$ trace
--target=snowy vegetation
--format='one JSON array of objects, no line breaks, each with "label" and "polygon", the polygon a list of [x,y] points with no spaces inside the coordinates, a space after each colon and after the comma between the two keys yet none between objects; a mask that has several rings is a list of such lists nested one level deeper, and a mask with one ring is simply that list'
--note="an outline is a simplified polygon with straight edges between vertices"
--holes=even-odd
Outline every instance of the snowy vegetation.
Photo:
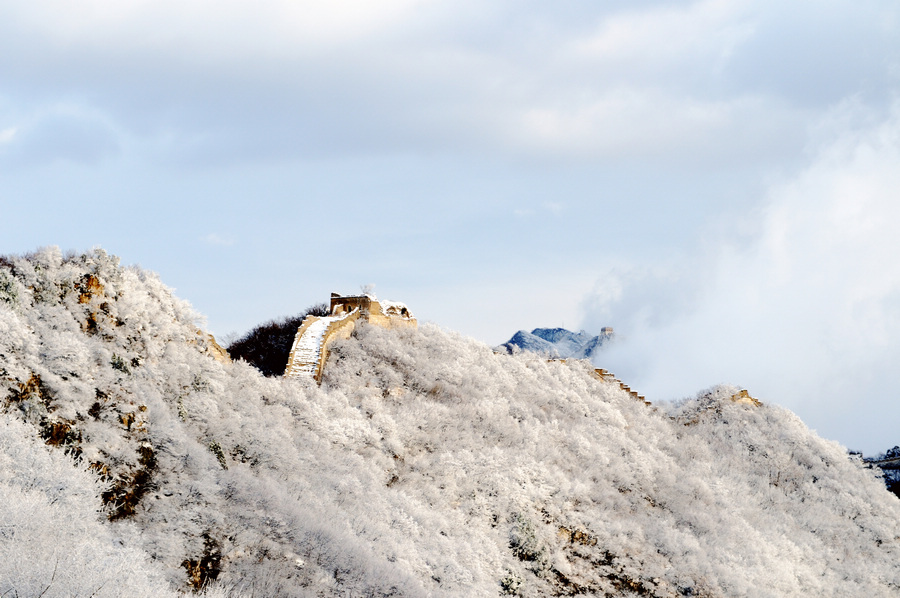
[{"label": "snowy vegetation", "polygon": [[266,376],[279,376],[283,375],[297,331],[306,315],[325,316],[329,315],[329,306],[325,302],[310,307],[298,315],[269,321],[256,327],[230,344],[227,348],[228,353],[235,359],[241,359],[254,366]]},{"label": "snowy vegetation", "polygon": [[102,251],[67,256],[49,248],[30,255],[0,260],[0,501],[0,586],[1,596],[167,596],[204,588],[212,596],[743,596],[896,596],[900,589],[900,503],[860,461],[849,459],[843,447],[818,437],[791,413],[774,406],[753,407],[729,401],[737,389],[719,385],[675,406],[649,407],[593,377],[587,361],[551,362],[535,354],[495,355],[487,346],[432,326],[396,331],[361,325],[353,337],[334,346],[321,388],[304,381],[269,378],[245,362],[223,363],[214,359],[198,315],[149,272],[123,267]]}]

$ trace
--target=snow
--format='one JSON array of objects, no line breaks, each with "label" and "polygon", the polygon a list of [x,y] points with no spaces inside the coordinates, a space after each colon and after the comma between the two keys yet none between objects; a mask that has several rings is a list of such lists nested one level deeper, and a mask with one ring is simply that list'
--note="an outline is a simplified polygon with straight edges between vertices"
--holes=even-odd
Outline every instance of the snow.
[{"label": "snow", "polygon": [[[524,597],[567,595],[624,596],[900,596],[900,503],[863,463],[849,459],[845,448],[821,438],[783,408],[732,403],[737,387],[717,386],[674,406],[646,407],[615,386],[596,379],[587,361],[550,362],[536,354],[497,355],[479,342],[426,325],[416,330],[359,326],[351,338],[334,342],[322,386],[264,377],[245,362],[216,362],[196,333],[199,316],[150,272],[124,267],[100,250],[69,257],[52,248],[0,263],[0,503],[0,595],[39,595],[53,578],[47,596],[90,595],[102,584],[97,595],[176,595],[189,590],[185,561],[219,563],[208,590],[222,596],[496,596],[506,590]],[[109,521],[123,506],[103,497],[113,488],[138,499],[131,513]],[[82,304],[77,284],[90,273],[105,289]]]},{"label": "snow", "polygon": [[312,378],[315,374],[320,358],[325,335],[332,324],[342,320],[358,310],[338,316],[328,316],[318,318],[308,326],[302,335],[298,332],[293,344],[291,352],[292,358],[285,373],[285,377],[292,378]]},{"label": "snow", "polygon": [[389,310],[394,310],[399,316],[405,309],[407,314],[410,313],[406,304],[401,302],[382,300],[384,301],[378,301],[382,308],[383,313],[387,314]]},{"label": "snow", "polygon": [[562,328],[545,329],[537,328],[530,332],[523,330],[516,332],[511,339],[496,349],[500,351],[510,352],[521,350],[539,353],[552,358],[574,358],[579,359],[592,358],[599,354],[600,350],[612,337],[607,334],[592,336],[583,331],[575,333]]}]

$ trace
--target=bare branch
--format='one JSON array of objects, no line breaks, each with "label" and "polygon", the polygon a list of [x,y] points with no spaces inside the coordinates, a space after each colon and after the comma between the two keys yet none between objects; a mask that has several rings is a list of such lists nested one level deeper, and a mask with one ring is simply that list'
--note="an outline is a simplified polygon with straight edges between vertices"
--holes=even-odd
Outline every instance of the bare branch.
[{"label": "bare branch", "polygon": [[37,598],[43,597],[50,588],[54,581],[58,566],[58,555],[55,561],[54,569],[51,578],[50,582],[46,588],[39,594]]}]

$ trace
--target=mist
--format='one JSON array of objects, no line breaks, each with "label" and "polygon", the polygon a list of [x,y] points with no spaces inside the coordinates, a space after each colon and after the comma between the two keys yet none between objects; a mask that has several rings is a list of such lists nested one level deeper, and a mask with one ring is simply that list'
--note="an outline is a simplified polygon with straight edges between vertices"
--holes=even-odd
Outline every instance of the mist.
[{"label": "mist", "polygon": [[888,119],[869,127],[848,127],[846,114],[833,117],[827,141],[809,151],[809,163],[798,175],[772,182],[759,206],[732,222],[710,227],[690,252],[662,264],[620,264],[598,279],[583,304],[586,329],[614,324],[620,339],[599,360],[652,399],[676,399],[709,384],[726,381],[744,386],[764,401],[774,401],[793,410],[821,434],[871,455],[897,443],[894,379],[900,349],[900,238],[896,233],[900,214],[897,192],[900,187],[900,105],[895,105]]}]

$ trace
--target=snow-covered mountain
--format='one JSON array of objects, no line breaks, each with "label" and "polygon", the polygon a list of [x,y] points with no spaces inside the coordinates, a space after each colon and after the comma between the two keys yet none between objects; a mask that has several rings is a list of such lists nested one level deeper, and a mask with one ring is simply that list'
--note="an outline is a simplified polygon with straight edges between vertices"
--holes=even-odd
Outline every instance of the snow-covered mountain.
[{"label": "snow-covered mountain", "polygon": [[528,351],[554,358],[590,359],[595,356],[602,346],[613,338],[612,329],[606,329],[599,335],[593,336],[583,331],[577,333],[561,328],[536,328],[530,332],[521,330],[514,334],[511,339],[496,349],[510,354],[522,351]]},{"label": "snow-covered mountain", "polygon": [[201,328],[202,320],[150,272],[124,267],[101,251],[67,256],[50,249],[0,261],[0,596],[170,596],[204,586],[208,596],[868,596],[900,595],[900,503],[869,470],[837,444],[820,438],[784,408],[731,401],[737,388],[717,386],[677,405],[648,406],[599,378],[586,360],[549,361],[531,352],[500,356],[481,343],[431,326],[396,331],[361,325],[350,339],[334,344],[321,387],[304,381],[265,377],[244,362],[228,362]]}]

